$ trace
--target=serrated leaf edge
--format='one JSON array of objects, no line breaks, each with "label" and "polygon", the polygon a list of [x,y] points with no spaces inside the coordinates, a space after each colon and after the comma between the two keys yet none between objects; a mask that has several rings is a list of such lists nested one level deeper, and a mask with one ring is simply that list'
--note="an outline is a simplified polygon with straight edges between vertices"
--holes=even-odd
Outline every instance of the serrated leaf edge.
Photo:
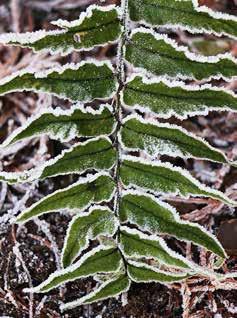
[{"label": "serrated leaf edge", "polygon": [[[14,72],[14,73],[1,79],[0,82],[0,86],[9,83],[12,79],[13,81],[16,77],[20,77],[26,74],[34,75],[36,79],[43,79],[52,73],[56,72],[60,75],[67,70],[79,70],[82,66],[90,64],[94,65],[98,67],[104,66],[108,67],[111,71],[114,76],[114,70],[112,65],[110,61],[108,60],[99,61],[95,59],[90,58],[79,63],[69,63],[51,68],[46,70],[36,71],[32,68],[28,67],[22,70]],[[0,97],[10,93],[16,92],[31,91],[36,93],[41,92],[45,93],[45,90],[32,88],[30,89],[26,89],[14,89],[10,90],[6,93],[0,94]],[[75,101],[63,94],[60,95],[56,93],[46,93],[51,94],[61,99],[68,100],[72,102],[76,102]],[[83,102],[87,102],[92,101],[95,99],[100,100],[109,99],[113,97],[115,92],[112,92],[111,95],[104,98],[96,98],[83,100]],[[116,92],[119,84],[115,81],[115,90]]]},{"label": "serrated leaf edge", "polygon": [[[155,196],[146,192],[143,190],[137,190],[129,189],[122,192],[122,198],[127,195],[131,195],[144,196],[152,200],[159,205],[164,208],[168,210],[172,213],[173,216],[175,221],[181,224],[188,225],[191,227],[195,227],[200,229],[201,230],[207,235],[211,237],[219,246],[221,248],[222,248],[223,252],[226,256],[227,258],[227,255],[225,251],[220,243],[217,239],[215,235],[214,235],[210,232],[206,230],[206,228],[202,226],[198,223],[191,222],[184,220],[181,219],[180,216],[175,208],[166,202],[163,201],[159,199]],[[142,227],[134,221],[133,221],[141,231],[146,231],[150,233],[149,228],[145,227]],[[179,240],[186,242],[191,242],[186,240],[178,238],[177,238],[174,233],[173,236]],[[160,234],[164,235],[169,233],[162,232],[158,234]]]},{"label": "serrated leaf edge", "polygon": [[[155,241],[171,256],[185,263],[190,269],[195,269],[197,265],[193,263],[184,257],[180,254],[169,248],[164,239],[154,234],[148,235],[144,233],[139,230],[132,228],[127,227],[129,226],[121,226],[120,228],[122,232],[123,231],[127,232],[127,233],[132,235],[136,235],[142,240],[150,240]],[[159,259],[152,256],[148,256],[144,254],[138,254],[134,253],[131,255],[126,254],[126,253],[122,247],[122,246],[121,242],[119,245],[120,249],[125,257],[129,259],[132,258],[139,258],[143,257],[146,259],[154,258],[158,260],[161,264],[166,265],[167,265],[165,262]],[[168,266],[181,269],[180,268],[180,267],[174,265],[168,264]],[[181,268],[185,271],[189,272],[189,269]]]},{"label": "serrated leaf edge", "polygon": [[[187,91],[201,91],[207,89],[218,92],[226,93],[235,98],[237,98],[237,94],[230,90],[226,88],[213,86],[211,84],[195,85],[188,85],[178,79],[174,80],[169,80],[163,76],[154,76],[148,79],[144,73],[142,76],[135,73],[129,76],[125,84],[125,90],[127,84],[131,83],[135,78],[140,78],[143,84],[147,85],[163,83],[165,85],[170,88],[180,88]],[[181,120],[184,120],[190,117],[201,115],[205,116],[209,114],[209,112],[214,111],[218,111],[220,112],[229,111],[236,114],[237,110],[231,108],[227,106],[221,107],[212,107],[203,105],[204,110],[198,111],[186,111],[186,113],[182,115],[176,113],[175,111],[171,110],[165,113],[163,112],[158,114],[147,107],[139,104],[135,104],[131,106],[127,105],[124,100],[124,90],[120,92],[121,102],[123,107],[130,110],[133,108],[138,110],[144,113],[150,113],[155,115],[160,117],[158,118],[168,119],[173,116]]]},{"label": "serrated leaf edge", "polygon": [[[95,210],[102,210],[111,212],[111,216],[112,214],[114,217],[115,225],[114,232],[110,235],[112,236],[115,234],[120,224],[118,220],[114,214],[109,207],[100,205],[97,205],[97,204],[90,207],[88,212],[84,212],[80,211],[78,214],[73,217],[68,226],[67,229],[66,235],[64,239],[64,245],[62,251],[61,264],[62,268],[64,267],[63,262],[63,256],[65,252],[66,246],[72,226],[76,220],[77,220],[86,216],[88,216]],[[86,238],[86,244],[83,248],[79,250],[77,255],[73,258],[71,262],[73,262],[79,255],[80,257],[81,252],[89,247],[89,244],[90,240],[95,239],[99,236],[92,236],[90,232],[88,232]],[[98,235],[107,235],[107,232],[103,232]]]},{"label": "serrated leaf edge", "polygon": [[[35,168],[28,170],[20,172],[0,172],[0,179],[1,181],[1,177],[5,178],[7,182],[11,183],[11,179],[13,179],[15,184],[16,181],[17,182],[22,183],[31,182],[41,177],[44,171],[44,169],[54,164],[64,157],[64,155],[73,152],[76,147],[81,146],[85,146],[90,143],[93,142],[100,140],[104,140],[108,141],[111,145],[111,149],[113,147],[111,141],[107,136],[103,135],[97,137],[89,139],[84,142],[80,142],[75,144],[71,147],[67,149],[64,149],[61,154],[45,162],[41,165]],[[62,176],[70,174],[76,174],[80,175],[86,172],[87,170],[92,169],[96,170],[98,172],[107,171],[111,169],[114,165],[116,163],[113,163],[112,166],[106,169],[105,168],[101,169],[93,167],[89,168],[87,168],[79,172],[76,170],[68,172],[63,172],[65,173],[60,172],[57,174],[50,176],[50,177],[54,177],[59,175]],[[46,178],[41,179],[42,180],[49,177],[45,177]]]},{"label": "serrated leaf edge", "polygon": [[[22,214],[26,214],[35,207],[40,204],[45,200],[59,193],[69,190],[73,187],[83,184],[85,184],[93,182],[98,178],[102,176],[104,176],[109,177],[112,181],[112,179],[109,173],[103,172],[99,172],[101,173],[92,174],[94,175],[90,174],[89,175],[85,177],[81,177],[79,181],[75,182],[69,186],[65,188],[55,191],[49,195],[46,196],[32,205],[28,208],[22,213],[17,216],[17,218],[12,220],[12,222],[21,223],[26,222],[17,220],[24,215]],[[86,209],[87,208],[91,205],[91,201],[85,207],[84,205],[83,209],[78,208],[70,209],[71,212],[81,212],[81,211]],[[117,189],[114,189],[109,198],[105,200],[103,198],[103,201],[97,202],[98,204],[104,201],[109,202],[113,197],[116,190]],[[55,209],[53,209],[49,211],[46,211],[40,214],[41,215],[49,213],[55,211]],[[26,221],[31,220],[37,217],[39,215],[28,218]],[[68,210],[67,208],[64,210]]]},{"label": "serrated leaf edge", "polygon": [[[200,28],[192,27],[186,24],[174,23],[176,24],[152,24],[148,22],[143,19],[139,19],[139,23],[148,27],[153,28],[162,26],[162,28],[166,28],[174,30],[178,30],[179,29],[183,31],[187,31],[192,34],[208,34],[218,36],[216,37],[226,36],[230,38],[237,39],[237,36],[224,32],[218,32],[214,31],[214,30],[210,31],[204,28]],[[197,12],[201,12],[206,13],[211,17],[215,19],[227,21],[233,21],[237,22],[237,18],[236,16],[221,12],[212,10],[206,6],[204,5],[200,6],[198,2],[198,0],[191,0],[193,7]],[[183,0],[175,0],[178,1],[183,1]],[[188,1],[189,0],[185,0],[184,1]]]},{"label": "serrated leaf edge", "polygon": [[[135,114],[128,115],[122,122],[122,125],[126,124],[129,120],[133,120],[133,119],[137,120],[143,124],[152,125],[161,128],[176,129],[190,137],[191,137],[203,143],[212,150],[217,152],[226,160],[226,164],[232,164],[232,162],[228,160],[228,159],[224,153],[218,149],[217,149],[209,144],[204,138],[197,136],[194,134],[188,131],[182,127],[174,124],[164,123],[160,123],[153,119],[154,118],[149,118],[149,120],[146,120],[139,115],[135,113]],[[157,150],[152,156],[151,154],[140,148],[132,148],[126,147],[122,140],[121,131],[119,133],[119,141],[121,144],[123,149],[127,151],[131,151],[131,149],[137,151],[144,151],[146,154],[151,159],[158,156],[164,154]],[[192,158],[196,158],[209,161],[216,162],[218,162],[210,159],[188,155],[179,155],[177,156],[185,159]],[[169,156],[173,156],[170,152]],[[166,154],[168,153],[163,153]]]},{"label": "serrated leaf edge", "polygon": [[103,12],[108,12],[114,10],[116,10],[118,14],[119,17],[121,17],[121,8],[117,6],[114,4],[110,4],[105,6],[101,6],[94,4],[93,4],[88,7],[87,7],[86,11],[82,12],[77,20],[70,21],[62,19],[59,19],[51,22],[51,24],[55,25],[62,28],[70,28],[78,26],[82,24],[86,18],[91,18],[93,14],[93,11],[96,10]]},{"label": "serrated leaf edge", "polygon": [[[174,40],[170,38],[165,34],[155,32],[153,29],[148,29],[143,27],[139,27],[132,30],[130,37],[131,41],[134,34],[138,33],[149,34],[153,36],[157,40],[163,40],[166,44],[170,45],[178,52],[184,53],[187,58],[191,61],[203,63],[215,64],[223,60],[227,60],[231,61],[237,65],[237,60],[232,54],[228,53],[222,53],[212,56],[206,56],[196,53],[190,51],[187,47],[180,45]],[[217,75],[212,75],[204,79],[207,81],[224,79],[227,83],[237,79],[237,75],[229,77],[223,76],[221,73]],[[167,80],[172,79],[176,79],[185,80],[189,79],[199,81],[193,76],[186,76],[182,74],[178,73],[175,77],[171,77],[167,75],[163,75],[163,78]],[[151,72],[142,67],[137,67],[131,62],[125,59],[127,63],[128,63],[138,72],[144,73],[152,77],[156,76]],[[124,49],[124,54],[126,54],[126,45]]]},{"label": "serrated leaf edge", "polygon": [[[62,311],[68,310],[81,305],[84,304],[88,304],[93,303],[89,301],[89,302],[86,301],[87,299],[93,297],[98,292],[112,282],[117,280],[120,277],[115,278],[114,280],[114,278],[109,280],[102,284],[97,288],[89,294],[74,301],[60,305],[61,312]],[[131,281],[129,279],[128,281],[128,285],[126,289],[125,289],[121,292],[117,293],[109,297],[115,298],[121,294],[122,293],[124,293],[128,291],[131,285]],[[106,297],[102,298],[96,301],[100,301],[108,298]]]},{"label": "serrated leaf edge", "polygon": [[[63,275],[71,272],[79,268],[88,258],[92,256],[96,253],[103,250],[107,250],[111,249],[111,247],[103,246],[98,246],[93,249],[85,254],[75,263],[71,265],[71,266],[64,269],[58,270],[53,273],[44,281],[39,285],[35,287],[31,288],[27,288],[23,289],[24,294],[25,293],[42,293],[41,289],[48,285],[51,281],[52,280],[60,275]],[[78,278],[73,278],[75,279],[69,279],[64,281],[64,283],[68,282],[69,281],[74,281],[78,279]],[[121,268],[122,258],[119,265],[118,270]],[[92,275],[84,275],[86,276],[81,276],[80,278],[84,278]],[[57,287],[62,284],[61,283],[59,284],[54,286],[52,289]],[[112,271],[113,273],[116,271]],[[43,293],[45,292],[44,290]]]},{"label": "serrated leaf edge", "polygon": [[[32,44],[37,41],[42,39],[47,36],[54,35],[58,35],[66,33],[68,29],[74,27],[79,26],[83,23],[86,18],[91,18],[93,14],[93,10],[98,10],[102,12],[108,12],[114,10],[116,10],[118,14],[118,18],[122,17],[121,16],[121,12],[120,8],[113,4],[106,6],[99,6],[95,4],[91,4],[85,11],[80,14],[79,18],[70,22],[66,20],[60,19],[49,22],[53,25],[60,27],[61,29],[51,31],[47,31],[43,29],[34,32],[18,33],[7,33],[0,35],[0,43],[5,45],[8,44],[13,45],[9,42],[15,42],[15,41],[19,42],[19,45],[23,47],[27,46],[28,43]],[[115,41],[110,41],[89,47],[85,47],[78,49],[74,48],[73,46],[64,51],[60,48],[55,50],[49,49],[34,50],[36,48],[32,47],[33,52],[38,53],[38,52],[45,53],[50,53],[51,55],[60,54],[64,56],[74,51],[78,52],[85,51],[89,51],[96,47],[98,47],[109,44],[115,44],[119,41],[119,37]]]},{"label": "serrated leaf edge", "polygon": [[[62,116],[66,116],[70,117],[74,112],[78,110],[85,114],[97,115],[101,115],[102,114],[104,110],[108,109],[109,112],[111,112],[111,118],[113,117],[112,113],[113,111],[111,105],[107,104],[105,104],[101,105],[99,109],[93,109],[90,107],[86,107],[86,109],[82,103],[75,103],[70,109],[66,110],[64,110],[59,107],[55,108],[56,109],[50,108],[44,108],[38,111],[37,114],[33,115],[29,118],[27,120],[24,125],[14,130],[12,134],[0,145],[0,151],[5,148],[9,146],[10,147],[19,141],[17,141],[10,145],[11,141],[20,133],[30,126],[34,121],[38,119],[43,115],[47,114],[51,114],[55,116],[55,117]],[[76,135],[74,135],[67,138],[58,139],[62,142],[66,142],[76,137]],[[50,133],[50,132],[46,134],[52,139],[56,139],[54,135],[54,134]],[[115,122],[114,124],[111,133],[114,131],[115,127]],[[43,135],[44,134],[40,134],[33,136],[35,137]],[[34,137],[29,137],[24,139],[27,140],[32,138]],[[105,135],[100,135],[103,136],[107,136]]]},{"label": "serrated leaf edge", "polygon": [[[128,264],[139,268],[143,268],[154,271],[154,272],[159,273],[166,275],[183,278],[184,279],[186,279],[188,275],[186,272],[183,276],[181,273],[177,273],[160,270],[157,268],[153,266],[143,263],[135,261],[129,260]],[[141,281],[134,279],[130,274],[128,269],[128,276],[133,282],[137,282],[137,283],[141,282]],[[147,280],[144,282],[148,283],[157,282],[156,280]],[[162,282],[162,284],[170,284],[173,282],[166,283]],[[174,281],[175,283],[175,280]]]},{"label": "serrated leaf edge", "polygon": [[[191,175],[188,171],[172,165],[171,163],[167,162],[161,162],[157,160],[151,161],[149,160],[128,155],[123,155],[122,157],[122,161],[126,160],[132,162],[143,164],[147,166],[156,167],[163,167],[179,173],[186,178],[188,178],[191,182],[202,190],[214,195],[213,199],[216,200],[218,199],[214,196],[218,196],[222,198],[224,203],[228,204],[232,206],[237,206],[237,202],[232,200],[229,198],[223,193],[215,189],[210,188],[201,183]],[[134,184],[130,183],[130,185],[125,188],[135,187],[139,189],[143,189],[143,187],[140,187]],[[154,190],[150,189],[148,190],[154,194],[154,195],[158,195],[162,193],[161,192],[157,192]],[[178,195],[178,191],[175,192],[171,194],[177,196]],[[183,196],[181,197],[187,198],[191,197],[188,195],[187,196]],[[195,197],[194,193],[190,195]],[[207,195],[203,194],[201,196],[205,196]],[[208,195],[209,198],[212,195]],[[199,194],[195,196],[200,196]]]}]

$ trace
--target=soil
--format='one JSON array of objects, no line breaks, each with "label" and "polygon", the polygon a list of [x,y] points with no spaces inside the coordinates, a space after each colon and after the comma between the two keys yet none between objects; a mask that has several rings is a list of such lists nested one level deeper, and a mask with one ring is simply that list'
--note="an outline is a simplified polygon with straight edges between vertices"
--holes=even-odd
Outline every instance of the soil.
[{"label": "soil", "polygon": [[[45,295],[35,294],[33,300],[29,302],[29,295],[24,293],[23,289],[31,284],[35,286],[47,278],[58,266],[58,255],[62,248],[65,234],[71,216],[64,213],[53,213],[46,215],[36,222],[31,221],[20,227],[10,222],[9,215],[13,216],[45,195],[65,186],[72,182],[72,177],[58,177],[37,183],[13,186],[0,185],[0,307],[0,317],[29,318],[59,317],[72,318],[144,318],[204,318],[237,317],[237,280],[227,280],[221,287],[213,286],[212,282],[194,277],[181,285],[177,284],[166,286],[158,284],[133,284],[128,293],[117,299],[111,299],[91,305],[83,306],[61,314],[59,308],[60,303],[73,300],[86,294],[96,285],[92,279],[85,279],[68,284]],[[77,18],[87,5],[93,3],[101,4],[100,1],[81,0],[77,1],[39,1],[35,0],[7,1],[1,0],[0,5],[0,32],[33,31],[42,28],[53,29],[49,22],[59,18],[71,20]],[[226,113],[219,114],[214,112],[206,116],[194,117],[181,123],[172,118],[171,123],[178,123],[187,129],[205,138],[216,147],[224,151],[230,159],[237,159],[237,115]],[[0,140],[2,141],[17,127],[23,124],[27,118],[41,107],[46,107],[50,102],[54,106],[59,106],[65,109],[71,105],[56,98],[50,99],[44,94],[37,95],[32,93],[15,93],[0,98]],[[231,231],[229,227],[223,226],[224,222],[236,219],[236,211],[207,199],[180,201],[176,198],[170,198],[169,203],[177,208],[183,219],[200,223],[217,235],[225,245],[226,231]],[[18,153],[8,153],[1,155],[1,168],[6,171],[17,171],[34,167],[39,161],[43,161],[60,153],[62,149],[60,143],[42,137],[20,145]],[[226,192],[231,198],[236,199],[237,170],[209,162],[175,159],[161,157],[162,160],[167,159],[175,165],[186,168],[197,178],[206,184]],[[26,49],[0,47],[0,77],[6,76],[30,63],[33,55]],[[97,49],[90,53],[74,53],[65,58],[57,57],[53,59],[46,55],[41,55],[34,66],[41,67],[40,63],[45,63],[45,67],[50,67],[53,63],[78,62],[86,56],[114,56],[115,50],[113,46],[105,49]],[[193,257],[200,265],[208,265],[212,260],[209,253],[167,237],[167,241],[170,246],[188,257]],[[202,4],[237,15],[237,4],[231,0],[222,1],[202,0]],[[237,240],[228,251],[229,258],[219,271],[223,273],[237,272]],[[223,38],[224,47],[237,56],[237,43]],[[237,91],[236,83],[230,83],[230,88]],[[181,42],[183,38],[180,33],[176,39]],[[103,1],[103,4],[113,3],[117,1]],[[194,39],[190,34],[184,34],[187,38]],[[209,40],[210,36],[202,39]]]}]

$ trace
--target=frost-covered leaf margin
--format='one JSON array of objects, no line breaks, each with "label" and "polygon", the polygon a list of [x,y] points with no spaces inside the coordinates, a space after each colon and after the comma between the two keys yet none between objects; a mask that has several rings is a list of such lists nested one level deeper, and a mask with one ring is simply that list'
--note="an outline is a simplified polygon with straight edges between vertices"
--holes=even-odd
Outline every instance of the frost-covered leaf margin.
[{"label": "frost-covered leaf margin", "polygon": [[[95,5],[90,5],[86,11],[81,13],[79,19],[70,22],[60,19],[50,23],[61,28],[61,29],[50,31],[41,30],[31,33],[30,32],[24,33],[9,33],[0,35],[0,43],[5,44],[32,48],[35,53],[39,51],[54,54],[66,55],[74,51],[87,51],[91,50],[95,47],[104,45],[117,43],[121,32],[120,15],[120,9],[114,5],[110,5],[102,7]],[[109,13],[111,16],[110,23],[103,24],[103,20],[109,19]],[[92,24],[91,28],[88,28],[88,23],[91,22]],[[105,28],[107,25],[108,24],[110,28]],[[87,24],[86,28],[82,25]],[[102,35],[105,38],[101,39]]]}]

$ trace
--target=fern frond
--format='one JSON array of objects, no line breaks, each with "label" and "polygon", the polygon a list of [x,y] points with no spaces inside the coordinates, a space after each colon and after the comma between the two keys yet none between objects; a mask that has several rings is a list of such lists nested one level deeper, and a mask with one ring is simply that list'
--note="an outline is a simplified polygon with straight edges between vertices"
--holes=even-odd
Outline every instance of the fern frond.
[{"label": "fern frond", "polygon": [[93,5],[80,15],[79,19],[70,22],[61,19],[56,21],[50,22],[60,28],[60,29],[52,31],[41,30],[33,33],[17,34],[11,33],[1,36],[0,37],[0,43],[5,44],[32,48],[35,52],[42,51],[50,52],[52,54],[56,54],[60,53],[64,55],[68,54],[73,51],[90,50],[95,47],[98,46],[114,43],[118,40],[121,33],[121,25],[119,19],[119,10],[114,6],[101,7],[99,6]]},{"label": "fern frond", "polygon": [[133,186],[149,190],[155,194],[163,194],[176,195],[178,194],[185,198],[192,196],[201,197],[201,196],[213,198],[229,205],[236,206],[236,202],[231,200],[219,191],[210,188],[202,184],[194,178],[185,170],[172,166],[171,164],[158,162],[157,163],[146,160],[142,160],[132,156],[125,156],[121,166],[121,179],[125,186],[130,188]]},{"label": "fern frond", "polygon": [[[67,282],[91,276],[99,278],[99,282],[93,291],[83,297],[60,306],[63,311],[81,305],[117,296],[129,289],[131,282],[158,282],[166,284],[183,281],[193,275],[202,275],[221,280],[221,275],[214,272],[214,268],[205,268],[177,253],[168,246],[163,235],[168,235],[182,241],[190,242],[211,252],[222,261],[227,257],[225,251],[215,236],[199,225],[181,220],[175,209],[162,201],[172,195],[185,199],[191,196],[211,198],[229,206],[237,206],[236,202],[220,191],[202,184],[184,169],[156,160],[159,155],[207,160],[235,167],[236,163],[229,160],[227,156],[202,139],[176,125],[160,123],[155,119],[174,116],[181,119],[200,114],[204,115],[211,111],[237,111],[237,99],[234,93],[224,88],[213,87],[211,80],[215,79],[228,81],[237,78],[237,60],[229,54],[207,57],[191,53],[166,35],[158,33],[159,27],[186,30],[195,34],[204,33],[237,38],[237,18],[230,15],[214,12],[204,7],[198,7],[197,0],[123,0],[121,7],[111,6],[90,6],[77,20],[69,22],[62,20],[52,22],[61,29],[54,31],[41,31],[36,33],[0,35],[0,43],[31,48],[35,51],[45,51],[64,55],[73,51],[90,50],[95,47],[113,44],[118,58],[109,58],[105,61],[87,60],[77,64],[68,64],[39,73],[27,68],[0,81],[0,95],[21,91],[44,92],[76,103],[68,110],[48,108],[27,120],[25,125],[17,129],[0,146],[2,152],[20,141],[45,135],[52,139],[70,143],[62,144],[62,154],[28,171],[16,172],[0,172],[0,180],[10,183],[29,182],[73,173],[79,179],[65,188],[54,191],[20,213],[16,219],[16,223],[26,222],[45,213],[65,211],[74,214],[68,228],[61,257],[63,269],[52,274],[38,286],[24,290],[28,292],[47,292]],[[204,85],[188,84],[186,80],[202,80],[211,82]]]},{"label": "fern frond", "polygon": [[113,212],[107,208],[105,208],[102,206],[98,207],[94,207],[87,213],[82,213],[74,217],[71,222],[68,228],[67,236],[66,236],[63,250],[62,255],[62,261],[63,267],[67,267],[73,262],[76,257],[80,256],[81,252],[89,246],[89,240],[92,240],[96,238],[100,235],[110,236],[112,237],[115,233],[117,229],[119,224]]},{"label": "fern frond", "polygon": [[227,54],[211,57],[205,57],[190,52],[186,47],[178,46],[176,42],[166,36],[145,28],[139,28],[134,30],[133,31],[130,40],[126,46],[126,50],[125,57],[128,62],[143,72],[145,71],[156,76],[162,76],[177,79],[181,79],[200,80],[204,79],[209,80],[222,78],[228,81],[237,78],[237,61],[231,54]]},{"label": "fern frond", "polygon": [[64,209],[72,211],[72,210],[77,211],[85,208],[92,203],[99,203],[103,201],[110,201],[113,194],[115,190],[115,186],[114,182],[112,178],[105,174],[100,173],[89,177],[85,179],[75,183],[64,189],[56,191],[39,201],[34,204],[29,208],[24,211],[17,217],[16,222],[24,222],[35,217],[46,213],[58,211]]},{"label": "fern frond", "polygon": [[34,73],[34,70],[23,70],[1,81],[0,82],[0,96],[11,92],[22,91],[29,91],[50,93],[61,98],[76,101],[88,102],[97,98],[99,99],[108,98],[114,95],[117,86],[113,71],[109,62],[99,62],[96,61],[92,62],[83,62],[79,64],[67,64],[62,67],[58,67],[49,71]]},{"label": "fern frond", "polygon": [[145,153],[155,159],[159,155],[168,155],[174,157],[204,159],[222,163],[229,163],[228,159],[226,158],[224,154],[211,146],[205,141],[188,132],[184,129],[175,125],[157,123],[154,121],[148,120],[144,120],[140,117],[132,115],[127,117],[123,122],[121,133],[121,141],[124,148],[129,151],[139,151],[143,150]]},{"label": "fern frond", "polygon": [[197,224],[181,220],[176,210],[168,204],[159,200],[152,195],[137,191],[125,191],[122,198],[119,214],[121,223],[129,223],[137,225],[142,230],[158,235],[163,234],[167,234],[175,237],[182,241],[191,242],[206,248],[222,258],[226,258],[226,254],[223,248],[216,238],[212,234],[207,232],[204,228]]},{"label": "fern frond", "polygon": [[185,30],[195,34],[205,33],[212,34],[219,36],[226,35],[236,39],[237,37],[237,18],[232,15],[216,12],[204,6],[199,6],[198,0],[144,0],[128,0],[129,12],[131,20],[155,27],[161,26],[173,29],[182,28],[180,29]]},{"label": "fern frond", "polygon": [[130,281],[126,275],[122,274],[122,275],[104,283],[99,287],[92,292],[85,296],[77,300],[61,305],[61,310],[64,311],[68,310],[81,305],[83,304],[84,305],[100,301],[107,298],[115,297],[119,295],[124,292],[128,291],[130,287],[131,282]]},{"label": "fern frond", "polygon": [[162,118],[167,118],[174,116],[180,119],[184,119],[189,116],[200,115],[206,115],[210,111],[237,111],[237,96],[230,91],[214,87],[208,84],[202,86],[186,85],[182,82],[176,82],[163,79],[149,79],[139,76],[135,76],[127,82],[123,95],[123,104],[130,109],[138,109],[144,112],[148,111]]}]

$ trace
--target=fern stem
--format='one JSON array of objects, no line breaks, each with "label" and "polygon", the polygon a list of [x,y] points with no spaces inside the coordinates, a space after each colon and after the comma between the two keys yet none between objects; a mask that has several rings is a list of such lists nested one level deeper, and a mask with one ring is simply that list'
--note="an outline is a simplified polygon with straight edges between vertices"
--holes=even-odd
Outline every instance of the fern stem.
[{"label": "fern stem", "polygon": [[[116,95],[116,101],[114,105],[114,115],[116,119],[116,127],[114,135],[115,136],[114,145],[116,149],[117,153],[117,157],[114,172],[114,178],[116,185],[116,192],[114,202],[114,211],[116,216],[119,217],[119,213],[121,196],[122,185],[120,181],[120,171],[122,151],[118,136],[121,128],[122,122],[122,114],[121,99],[120,94],[124,86],[125,81],[126,77],[125,74],[124,51],[124,46],[126,41],[127,35],[127,27],[126,29],[127,21],[127,12],[128,0],[121,0],[123,31],[118,45],[117,66],[117,75],[119,86]],[[116,239],[119,247],[120,235],[120,226],[116,233]],[[126,261],[121,251],[120,252],[124,262],[125,270],[126,268]]]},{"label": "fern stem", "polygon": [[119,85],[116,95],[116,102],[114,106],[114,114],[117,122],[115,132],[114,134],[115,136],[114,144],[117,151],[117,156],[114,174],[114,178],[116,183],[115,210],[116,217],[118,216],[119,208],[121,193],[120,174],[121,156],[121,151],[122,153],[121,147],[118,136],[121,127],[122,121],[122,116],[121,101],[120,94],[124,86],[125,80],[125,66],[124,62],[123,49],[126,41],[127,35],[127,30],[126,26],[127,22],[127,10],[128,0],[121,0],[121,6],[123,14],[122,17],[123,31],[118,45],[117,68],[117,74]]}]

